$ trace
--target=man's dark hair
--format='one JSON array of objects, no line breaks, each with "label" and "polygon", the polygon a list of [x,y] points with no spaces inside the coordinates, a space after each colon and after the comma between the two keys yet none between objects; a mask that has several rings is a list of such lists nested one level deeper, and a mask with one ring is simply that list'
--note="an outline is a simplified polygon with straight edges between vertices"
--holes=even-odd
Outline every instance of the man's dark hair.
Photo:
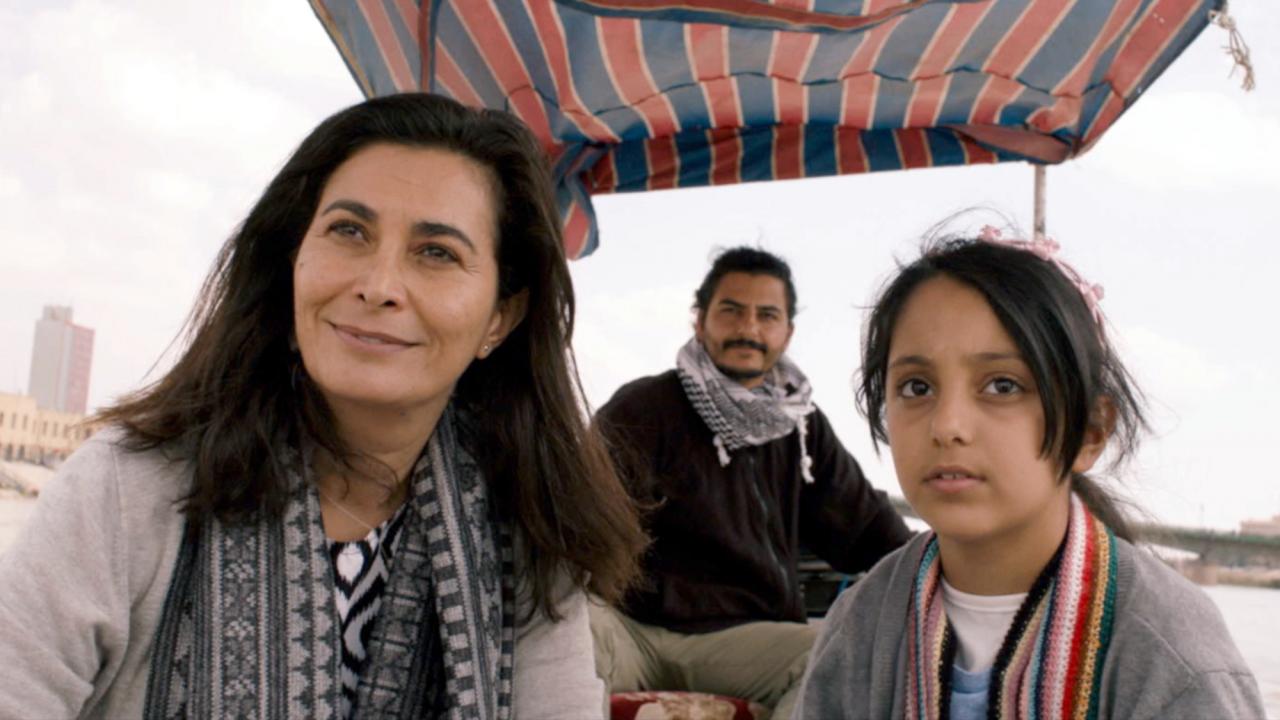
[{"label": "man's dark hair", "polygon": [[695,293],[695,308],[701,316],[708,308],[720,281],[724,275],[734,272],[746,273],[752,275],[766,275],[778,278],[785,286],[788,322],[792,321],[795,315],[797,298],[790,267],[782,258],[759,248],[740,246],[726,250],[716,257],[711,268]]},{"label": "man's dark hair", "polygon": [[1071,473],[1072,464],[1084,442],[1087,428],[1098,421],[1096,410],[1099,399],[1108,400],[1114,411],[1114,429],[1107,447],[1113,450],[1113,467],[1132,455],[1146,422],[1142,408],[1144,397],[1103,334],[1079,289],[1056,266],[1027,251],[979,241],[946,238],[927,244],[920,258],[902,268],[879,294],[864,329],[862,366],[856,389],[859,409],[868,422],[874,444],[888,442],[884,413],[891,338],[900,313],[917,287],[935,277],[947,277],[981,292],[1034,375],[1045,420],[1040,455],[1053,459],[1063,479],[1068,479],[1092,512],[1121,537],[1133,537],[1120,508],[1107,492],[1083,474]]}]

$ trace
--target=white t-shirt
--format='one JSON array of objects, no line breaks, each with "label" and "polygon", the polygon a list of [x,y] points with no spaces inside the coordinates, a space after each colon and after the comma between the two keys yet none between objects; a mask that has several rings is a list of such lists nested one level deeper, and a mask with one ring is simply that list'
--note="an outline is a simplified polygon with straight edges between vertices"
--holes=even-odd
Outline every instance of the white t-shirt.
[{"label": "white t-shirt", "polygon": [[958,642],[955,664],[967,672],[978,672],[991,668],[1002,643],[1016,613],[1026,597],[1027,593],[993,596],[972,594],[960,591],[951,586],[944,578],[942,582],[944,609]]}]

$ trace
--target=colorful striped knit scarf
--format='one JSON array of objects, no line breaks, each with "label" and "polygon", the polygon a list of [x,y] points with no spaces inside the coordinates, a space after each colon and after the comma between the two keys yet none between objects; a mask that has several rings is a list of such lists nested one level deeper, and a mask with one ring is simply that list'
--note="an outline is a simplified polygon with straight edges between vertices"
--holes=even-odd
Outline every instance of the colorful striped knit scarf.
[{"label": "colorful striped knit scarf", "polygon": [[[1061,546],[1033,585],[1005,637],[992,669],[988,700],[988,719],[1022,718],[1040,720],[1097,718],[1102,669],[1111,637],[1117,571],[1114,534],[1095,518],[1076,495],[1072,495],[1068,530]],[[913,587],[908,632],[908,682],[906,690],[906,716],[909,720],[948,719],[956,639],[944,612],[937,536],[928,542]]]}]

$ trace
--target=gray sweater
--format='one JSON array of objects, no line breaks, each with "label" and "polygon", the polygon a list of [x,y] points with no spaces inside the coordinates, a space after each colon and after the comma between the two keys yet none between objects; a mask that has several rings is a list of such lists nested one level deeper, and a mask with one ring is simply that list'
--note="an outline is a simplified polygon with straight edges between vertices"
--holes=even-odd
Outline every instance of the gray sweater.
[{"label": "gray sweater", "polygon": [[[1257,684],[1238,652],[1216,607],[1200,590],[1152,556],[1119,539],[1116,611],[1110,648],[1103,669],[1099,717],[1129,720],[1206,720],[1211,718],[1258,719],[1265,717]],[[828,613],[826,623],[812,651],[793,720],[899,718],[904,716],[907,610],[910,591],[928,535],[922,535],[881,561],[868,575],[840,597]]]},{"label": "gray sweater", "polygon": [[[168,463],[157,453],[132,453],[120,448],[118,430],[98,434],[71,457],[45,487],[29,526],[0,559],[0,718],[124,718],[141,717],[155,634],[177,555],[183,522],[174,505],[191,480],[183,466]],[[517,630],[514,660],[513,703],[518,720],[600,718],[605,689],[595,674],[585,595],[567,587],[558,608],[563,619],[551,624],[540,612]],[[517,608],[517,619],[528,614]]]}]

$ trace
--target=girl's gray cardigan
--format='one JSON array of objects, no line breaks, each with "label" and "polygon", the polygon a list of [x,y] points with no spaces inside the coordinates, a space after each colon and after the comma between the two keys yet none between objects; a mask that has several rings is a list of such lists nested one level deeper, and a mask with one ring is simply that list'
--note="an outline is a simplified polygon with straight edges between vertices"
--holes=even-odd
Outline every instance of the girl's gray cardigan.
[{"label": "girl's gray cardigan", "polygon": [[[1234,718],[1251,719],[1265,717],[1257,684],[1235,646],[1216,607],[1204,593],[1148,553],[1118,539],[1118,571],[1115,619],[1110,647],[1103,669],[1099,717],[1129,720]],[[912,584],[928,537],[925,533],[881,560],[871,572],[836,600],[811,653],[793,720],[903,718],[904,712],[907,610]]]},{"label": "girl's gray cardigan", "polygon": [[[0,560],[0,718],[141,718],[155,633],[177,555],[184,521],[174,505],[189,485],[189,474],[182,465],[167,462],[158,452],[133,453],[121,448],[119,430],[100,432],[72,456],[44,488],[31,523]],[[605,690],[595,674],[585,594],[566,588],[558,607],[562,620],[552,624],[539,612],[516,632],[513,697],[515,716],[521,719],[600,718]],[[517,608],[517,619],[528,614]]]}]

